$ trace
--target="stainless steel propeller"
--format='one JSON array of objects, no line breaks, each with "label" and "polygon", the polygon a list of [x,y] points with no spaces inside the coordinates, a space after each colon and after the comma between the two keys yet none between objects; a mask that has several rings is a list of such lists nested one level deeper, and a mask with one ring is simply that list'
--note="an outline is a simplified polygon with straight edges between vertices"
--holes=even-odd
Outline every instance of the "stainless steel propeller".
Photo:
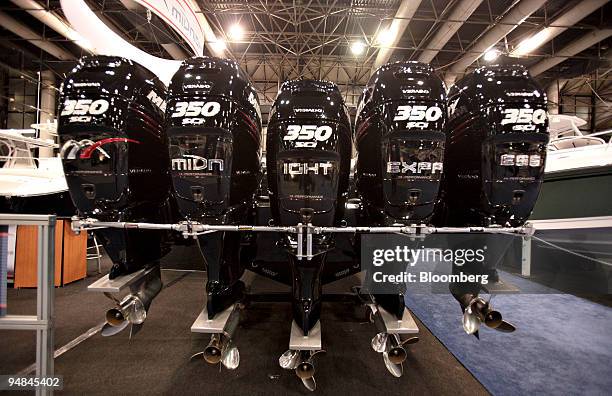
[{"label": "stainless steel propeller", "polygon": [[396,377],[400,377],[403,373],[403,363],[407,356],[405,345],[412,344],[418,342],[419,338],[415,336],[402,341],[398,334],[391,334],[382,332],[374,336],[371,342],[371,345],[374,351],[382,354],[384,363],[389,372]]},{"label": "stainless steel propeller", "polygon": [[279,358],[279,364],[283,369],[292,370],[296,369],[300,361],[300,351],[296,350],[288,350],[282,354]]},{"label": "stainless steel propeller", "polygon": [[106,322],[102,328],[101,333],[102,336],[107,337],[113,336],[124,330],[129,324],[130,323],[126,320],[116,325],[112,325]]},{"label": "stainless steel propeller", "polygon": [[394,376],[398,378],[402,376],[403,372],[403,364],[401,363],[397,364],[392,362],[389,357],[388,352],[383,352],[383,359],[385,366],[390,373]]},{"label": "stainless steel propeller", "polygon": [[465,308],[463,316],[463,328],[467,334],[472,334],[476,333],[479,329],[480,325],[480,320],[476,314],[472,312],[471,305]]},{"label": "stainless steel propeller", "polygon": [[228,369],[232,370],[236,369],[239,365],[240,361],[240,356],[239,351],[237,347],[231,344],[229,340],[227,345],[223,351],[221,358],[221,363]]},{"label": "stainless steel propeller", "polygon": [[372,338],[371,343],[372,349],[376,352],[381,353],[385,352],[387,344],[388,338],[388,333],[382,332],[377,334]]},{"label": "stainless steel propeller", "polygon": [[283,369],[294,370],[296,375],[302,382],[302,383],[308,390],[313,391],[316,389],[316,381],[314,377],[315,369],[313,359],[314,356],[319,353],[326,352],[323,350],[312,351],[304,350],[288,350],[279,357],[279,364]]},{"label": "stainless steel propeller", "polygon": [[310,391],[315,391],[316,389],[316,382],[314,377],[308,377],[310,378],[302,379],[302,381],[303,385]]},{"label": "stainless steel propeller", "polygon": [[481,323],[485,323],[486,326],[502,332],[512,332],[516,330],[515,326],[503,319],[501,313],[492,308],[490,301],[486,301],[481,297],[475,297],[470,302],[466,308],[465,308],[462,321],[463,327],[467,334],[472,334],[479,338],[478,333]]}]

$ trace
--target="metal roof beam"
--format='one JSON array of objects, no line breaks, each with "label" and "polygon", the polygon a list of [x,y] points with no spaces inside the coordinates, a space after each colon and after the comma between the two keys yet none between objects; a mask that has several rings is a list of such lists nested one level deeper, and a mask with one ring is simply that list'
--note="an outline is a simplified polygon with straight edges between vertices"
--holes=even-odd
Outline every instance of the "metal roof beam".
[{"label": "metal roof beam", "polygon": [[452,84],[458,75],[463,74],[467,68],[478,59],[487,51],[505,37],[546,2],[546,0],[522,0],[501,18],[499,22],[492,27],[473,44],[469,53],[458,59],[446,73],[445,78],[447,85]]},{"label": "metal roof beam", "polygon": [[600,30],[597,30],[590,32],[569,44],[554,54],[554,56],[539,62],[529,68],[530,73],[534,77],[559,64],[568,58],[573,56],[606,39],[612,35],[612,29],[604,29]]},{"label": "metal roof beam", "polygon": [[402,37],[412,17],[421,3],[421,0],[403,0],[398,9],[388,29],[393,38],[392,43],[388,46],[380,48],[372,69],[372,73],[379,67],[387,63],[392,55],[394,48],[398,43]]}]

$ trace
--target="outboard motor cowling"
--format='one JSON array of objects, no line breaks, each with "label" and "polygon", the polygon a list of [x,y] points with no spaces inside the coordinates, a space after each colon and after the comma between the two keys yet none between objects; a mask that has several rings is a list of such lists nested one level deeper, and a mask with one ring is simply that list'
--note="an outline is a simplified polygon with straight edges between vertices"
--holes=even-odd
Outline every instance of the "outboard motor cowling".
[{"label": "outboard motor cowling", "polygon": [[[104,221],[147,222],[162,223],[171,221],[171,190],[166,136],[164,130],[164,119],[166,88],[151,72],[130,60],[118,57],[96,56],[83,58],[67,77],[61,87],[58,123],[58,133],[61,143],[61,156],[71,197],[80,215]],[[164,252],[162,248],[162,231],[148,230],[99,229],[95,232],[114,264],[109,274],[110,278],[136,271],[158,260]]]},{"label": "outboard motor cowling", "polygon": [[445,192],[445,223],[456,226],[476,225],[480,226],[497,225],[521,226],[528,219],[537,199],[543,178],[547,144],[549,137],[547,130],[548,124],[545,93],[531,77],[522,65],[507,66],[487,66],[479,68],[456,83],[449,92],[449,121],[447,127],[447,140]]},{"label": "outboard motor cowling", "polygon": [[[271,210],[274,223],[278,225],[295,225],[299,223],[326,226],[339,225],[342,220],[348,187],[352,141],[350,120],[338,87],[333,83],[322,81],[300,80],[286,82],[282,85],[272,108],[267,130],[266,161]],[[325,260],[325,255],[333,246],[332,236],[318,234],[313,237],[313,257],[308,260],[296,258],[297,237],[292,234],[284,234],[282,243],[288,251],[293,277],[293,303],[294,319],[306,334],[316,323],[319,317],[321,287],[320,272]]]},{"label": "outboard motor cowling", "polygon": [[[260,177],[260,159],[261,119],[257,95],[248,78],[235,61],[219,58],[199,57],[185,60],[172,79],[169,89],[167,113],[172,178],[180,212],[184,218],[206,224],[245,224],[253,221],[251,214],[254,196]],[[207,309],[210,318],[236,301],[242,295],[243,283],[238,281],[244,271],[241,261],[241,234],[217,232],[200,237],[200,246],[208,264],[207,294]]]},{"label": "outboard motor cowling", "polygon": [[299,210],[310,207],[313,211],[312,224],[317,225],[334,225],[342,218],[348,186],[351,150],[350,122],[347,110],[336,84],[323,81],[300,80],[286,82],[282,85],[271,111],[267,135],[267,170],[272,212],[275,222],[284,225],[294,225],[303,220]]},{"label": "outboard motor cowling", "polygon": [[356,118],[355,137],[358,154],[356,175],[357,187],[362,199],[368,224],[408,224],[416,222],[427,222],[432,216],[438,196],[443,167],[445,140],[444,129],[446,121],[446,95],[444,85],[431,66],[416,62],[398,62],[382,66],[372,75],[361,97]]}]

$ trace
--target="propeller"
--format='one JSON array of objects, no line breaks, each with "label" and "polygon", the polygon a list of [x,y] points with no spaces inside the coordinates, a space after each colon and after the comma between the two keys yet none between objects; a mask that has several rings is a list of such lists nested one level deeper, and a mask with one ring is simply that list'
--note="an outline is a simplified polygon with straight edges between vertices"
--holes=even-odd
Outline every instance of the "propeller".
[{"label": "propeller", "polygon": [[381,332],[374,336],[371,342],[371,346],[375,352],[382,353],[384,363],[389,372],[396,377],[401,377],[403,371],[403,367],[402,363],[406,360],[407,356],[405,345],[413,344],[419,341],[419,338],[415,336],[402,341],[398,334],[392,334]]},{"label": "propeller", "polygon": [[239,365],[240,361],[240,356],[238,348],[235,346],[231,345],[231,341],[229,341],[226,347],[223,351],[221,358],[221,363],[228,369],[232,370],[236,369]]},{"label": "propeller", "polygon": [[279,358],[279,365],[284,369],[292,370],[296,369],[299,363],[300,355],[300,351],[296,350],[292,350],[290,349],[283,353]]},{"label": "propeller", "polygon": [[147,315],[144,305],[138,296],[130,294],[121,301],[117,302],[117,306],[108,310],[105,315],[106,323],[103,327],[101,334],[106,337],[115,335],[121,332],[130,324],[132,324],[130,331],[130,338],[140,331]]},{"label": "propeller", "polygon": [[221,364],[228,369],[233,370],[239,366],[240,360],[240,356],[238,348],[234,345],[232,343],[231,339],[223,336],[222,334],[216,333],[211,335],[211,339],[204,351],[195,353],[190,359],[202,357],[206,362],[212,365]]},{"label": "propeller", "polygon": [[469,305],[465,310],[463,316],[463,328],[467,334],[475,334],[478,330],[480,326],[480,321],[477,315],[473,313]]},{"label": "propeller", "polygon": [[398,378],[402,376],[403,372],[403,366],[400,362],[399,364],[392,362],[388,354],[388,352],[383,352],[383,360],[385,365],[387,369],[393,376],[398,377]]},{"label": "propeller", "polygon": [[381,353],[385,352],[388,339],[388,333],[382,332],[377,334],[372,338],[371,343],[372,349],[376,352]]},{"label": "propeller", "polygon": [[479,338],[478,331],[480,327],[481,323],[483,323],[488,327],[495,329],[502,332],[512,332],[516,330],[516,327],[502,318],[502,314],[500,312],[493,309],[489,301],[485,301],[482,297],[475,297],[470,302],[465,309],[462,320],[463,328],[467,334],[472,334]]},{"label": "propeller", "polygon": [[107,337],[113,336],[124,330],[129,324],[129,322],[125,321],[117,325],[112,325],[106,322],[102,328],[101,333],[102,336]]},{"label": "propeller", "polygon": [[308,377],[310,378],[302,379],[302,381],[303,385],[310,391],[312,392],[316,390],[316,382],[314,377]]},{"label": "propeller", "polygon": [[323,350],[312,351],[302,350],[288,350],[279,357],[279,364],[283,369],[294,370],[296,374],[303,384],[308,390],[313,391],[316,389],[316,382],[314,377],[315,369],[313,358],[317,353],[326,352]]},{"label": "propeller", "polygon": [[203,357],[206,362],[210,364],[216,364],[220,362],[222,357],[222,353],[221,336],[218,334],[213,334],[209,343],[203,352]]},{"label": "propeller", "polygon": [[516,329],[516,327],[512,324],[511,323],[504,320],[502,320],[499,326],[495,327],[495,330],[502,332],[510,333],[515,331]]}]

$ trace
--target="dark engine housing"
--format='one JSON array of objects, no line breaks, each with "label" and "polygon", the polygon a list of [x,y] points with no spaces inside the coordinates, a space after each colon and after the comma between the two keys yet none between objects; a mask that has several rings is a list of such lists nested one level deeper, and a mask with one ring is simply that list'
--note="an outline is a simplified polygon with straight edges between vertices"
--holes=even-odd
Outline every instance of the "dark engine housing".
[{"label": "dark engine housing", "polygon": [[[250,223],[254,197],[260,178],[261,116],[256,92],[236,62],[219,58],[199,57],[184,61],[172,80],[169,89],[167,112],[167,133],[170,141],[171,173],[179,209],[184,218],[208,224],[241,224]],[[208,265],[207,294],[207,309],[210,318],[239,299],[244,285],[239,280],[245,270],[240,260],[249,261],[244,255],[250,249],[240,249],[245,242],[240,233],[218,232],[200,237],[200,247]]]},{"label": "dark engine housing", "polygon": [[[347,198],[352,144],[351,127],[347,110],[338,88],[334,83],[320,81],[301,80],[286,82],[282,85],[272,108],[268,126],[266,151],[268,184],[270,195],[270,205],[273,221],[279,225],[295,225],[299,223],[310,223],[321,226],[339,225],[343,219],[345,204]],[[313,240],[313,257],[307,260],[296,257],[297,240],[294,234],[285,234],[282,239],[288,252],[291,271],[293,318],[306,335],[319,319],[321,307],[321,272],[325,264],[327,252],[333,248],[334,241],[330,234],[315,234]]]},{"label": "dark engine housing", "polygon": [[444,190],[444,223],[455,226],[476,225],[488,226],[492,224],[518,226],[523,224],[529,217],[537,199],[543,178],[547,144],[549,139],[546,107],[547,103],[545,94],[522,65],[507,66],[487,66],[479,68],[456,83],[449,91],[449,121],[447,127],[447,143]]},{"label": "dark engine housing", "polygon": [[253,196],[258,185],[260,170],[261,119],[257,96],[247,77],[234,61],[217,58],[194,58],[185,61],[172,79],[169,89],[167,115],[173,183],[181,213],[189,219],[224,225],[244,218],[245,210],[252,205]]},{"label": "dark engine housing", "polygon": [[300,210],[306,208],[313,209],[312,224],[317,225],[335,225],[342,219],[347,194],[352,141],[350,121],[346,107],[337,86],[330,82],[306,80],[284,82],[272,107],[267,132],[266,152],[268,183],[270,194],[270,203],[274,220],[278,225],[294,225],[302,221]]},{"label": "dark engine housing", "polygon": [[[170,221],[170,206],[171,184],[169,172],[168,144],[164,129],[164,116],[166,88],[150,71],[132,61],[118,57],[97,56],[83,58],[67,77],[61,88],[58,123],[58,133],[62,144],[61,155],[71,197],[80,214],[93,217],[102,221],[163,222]],[[95,231],[115,265],[111,268],[110,278],[133,272],[160,258],[162,254],[161,239],[163,233],[156,231],[103,229]]]},{"label": "dark engine housing", "polygon": [[406,224],[430,220],[438,199],[443,167],[445,140],[444,130],[446,122],[446,95],[444,85],[431,66],[416,62],[398,62],[382,66],[371,77],[360,99],[355,126],[355,138],[358,155],[356,174],[357,189],[362,198],[367,224]]}]

